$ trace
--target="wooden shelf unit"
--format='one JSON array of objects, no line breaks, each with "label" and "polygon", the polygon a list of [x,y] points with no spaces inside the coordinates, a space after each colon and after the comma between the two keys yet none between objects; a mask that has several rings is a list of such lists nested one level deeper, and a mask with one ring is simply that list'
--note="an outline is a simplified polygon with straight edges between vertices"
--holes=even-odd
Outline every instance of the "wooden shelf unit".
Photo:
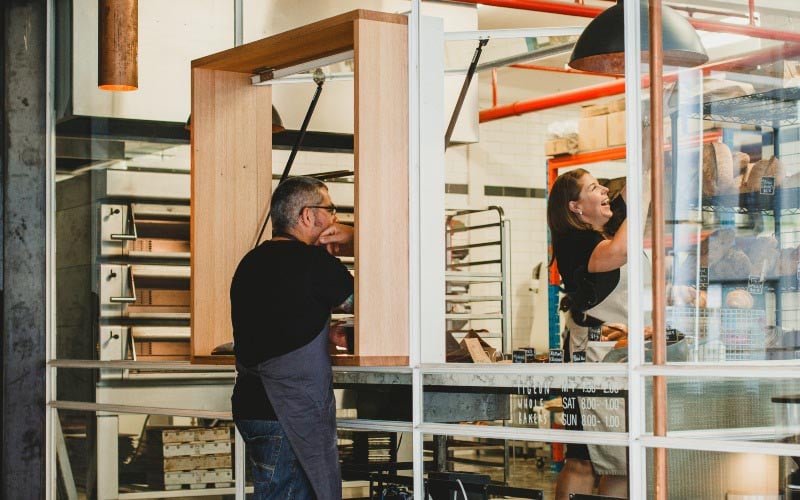
[{"label": "wooden shelf unit", "polygon": [[250,77],[266,68],[277,70],[352,51],[354,60],[355,126],[354,134],[356,311],[354,356],[334,357],[337,364],[397,366],[408,365],[409,260],[408,107],[408,80],[407,17],[402,15],[356,10],[192,61],[192,88],[191,291],[192,361],[200,363],[233,363],[232,356],[211,356],[211,349],[232,339],[229,297],[229,284],[240,258],[256,244],[257,235],[269,208],[272,178],[270,121],[272,101],[271,86],[252,86]]}]

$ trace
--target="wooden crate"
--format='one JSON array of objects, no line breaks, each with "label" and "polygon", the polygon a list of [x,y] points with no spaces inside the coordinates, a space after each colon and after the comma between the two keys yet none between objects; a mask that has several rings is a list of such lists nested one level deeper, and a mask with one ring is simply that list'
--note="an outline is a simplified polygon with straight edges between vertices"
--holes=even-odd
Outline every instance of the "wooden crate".
[{"label": "wooden crate", "polygon": [[189,488],[190,489],[229,486],[232,481],[232,452],[233,442],[231,425],[218,427],[159,427],[147,429],[144,440],[140,447],[141,451],[136,458],[137,464],[146,471],[147,481],[151,486],[168,490]]}]

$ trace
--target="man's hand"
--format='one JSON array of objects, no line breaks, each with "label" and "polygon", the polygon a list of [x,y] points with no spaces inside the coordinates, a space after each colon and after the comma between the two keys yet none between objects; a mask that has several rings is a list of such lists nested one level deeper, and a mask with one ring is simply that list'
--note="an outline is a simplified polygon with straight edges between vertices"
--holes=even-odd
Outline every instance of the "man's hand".
[{"label": "man's hand", "polygon": [[341,324],[332,324],[329,331],[329,339],[332,344],[338,347],[347,349],[347,339],[345,327]]},{"label": "man's hand", "polygon": [[350,243],[353,241],[354,233],[353,227],[344,224],[334,223],[320,234],[317,244],[326,246],[327,251],[333,255],[339,254],[341,247]]}]

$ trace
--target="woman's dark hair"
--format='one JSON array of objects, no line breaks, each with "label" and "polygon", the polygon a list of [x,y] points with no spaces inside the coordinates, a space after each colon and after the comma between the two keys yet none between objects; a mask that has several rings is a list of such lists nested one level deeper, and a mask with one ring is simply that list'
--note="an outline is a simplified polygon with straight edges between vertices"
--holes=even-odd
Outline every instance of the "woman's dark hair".
[{"label": "woman's dark hair", "polygon": [[288,232],[297,223],[298,218],[304,207],[321,204],[324,198],[321,191],[328,188],[321,180],[310,177],[298,176],[288,178],[276,188],[271,200],[271,214],[273,225],[273,234]]},{"label": "woman's dark hair", "polygon": [[592,229],[591,225],[581,220],[578,215],[569,209],[569,202],[578,200],[582,187],[580,182],[581,178],[589,172],[581,168],[562,173],[555,181],[548,196],[547,211],[547,221],[551,234],[554,239],[572,230],[583,230]]}]

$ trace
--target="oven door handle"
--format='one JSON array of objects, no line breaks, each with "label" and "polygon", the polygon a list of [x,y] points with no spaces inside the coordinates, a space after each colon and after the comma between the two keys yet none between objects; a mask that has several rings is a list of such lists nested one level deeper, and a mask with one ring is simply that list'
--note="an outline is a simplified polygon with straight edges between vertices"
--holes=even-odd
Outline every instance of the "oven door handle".
[{"label": "oven door handle", "polygon": [[136,297],[110,297],[109,300],[113,303],[132,303],[136,302]]},{"label": "oven door handle", "polygon": [[133,204],[128,204],[127,215],[128,223],[131,230],[132,234],[119,233],[110,235],[110,240],[125,241],[130,241],[138,239],[138,236],[136,228],[136,223]]},{"label": "oven door handle", "polygon": [[113,240],[135,240],[137,239],[137,235],[135,234],[111,234],[110,237]]},{"label": "oven door handle", "polygon": [[131,266],[127,266],[127,277],[132,296],[128,297],[109,297],[109,301],[112,303],[135,303],[137,299],[136,294],[136,289]]}]

